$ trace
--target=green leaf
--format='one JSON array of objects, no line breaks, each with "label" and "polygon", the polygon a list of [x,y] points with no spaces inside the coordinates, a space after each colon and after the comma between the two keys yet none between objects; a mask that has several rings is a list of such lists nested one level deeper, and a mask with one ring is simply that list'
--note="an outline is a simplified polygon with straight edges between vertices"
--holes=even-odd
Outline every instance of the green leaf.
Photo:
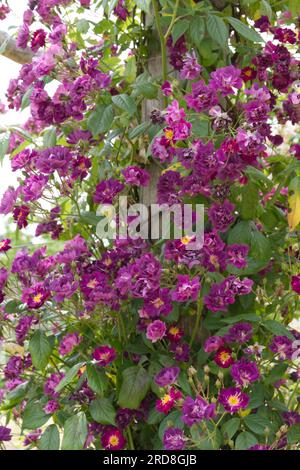
[{"label": "green leaf", "polygon": [[50,419],[50,415],[45,413],[41,404],[37,402],[29,402],[25,408],[22,416],[23,420],[22,424],[22,428],[31,430],[36,429],[42,426]]},{"label": "green leaf", "polygon": [[278,322],[279,321],[272,320],[268,320],[264,322],[263,325],[266,329],[275,335],[284,336],[286,336],[292,340],[294,340],[295,339],[293,335],[290,332],[283,324]]},{"label": "green leaf", "polygon": [[29,87],[24,94],[22,98],[21,109],[22,111],[30,105],[30,97],[32,93],[33,89],[33,87]]},{"label": "green leaf", "polygon": [[57,129],[54,127],[52,127],[45,132],[43,136],[43,146],[46,148],[52,147],[56,145],[57,141],[57,137],[56,133]]},{"label": "green leaf", "polygon": [[58,429],[56,425],[52,424],[52,425],[48,426],[44,433],[42,435],[40,441],[39,439],[38,448],[41,450],[59,450],[60,442],[60,437]]},{"label": "green leaf", "polygon": [[8,131],[0,136],[0,163],[2,164],[4,158],[7,152],[9,147],[10,134]]},{"label": "green leaf", "polygon": [[244,418],[244,421],[247,426],[250,430],[256,434],[261,435],[265,435],[266,433],[266,428],[268,428],[270,424],[269,420],[256,414],[252,414]]},{"label": "green leaf", "polygon": [[134,82],[136,78],[137,68],[136,63],[136,59],[134,55],[127,57],[127,59],[125,65],[124,78],[125,78],[127,82],[132,83]]},{"label": "green leaf", "polygon": [[108,380],[106,376],[104,371],[100,370],[97,366],[92,364],[88,364],[86,369],[86,373],[89,387],[96,393],[101,396],[103,396],[108,386]]},{"label": "green leaf", "polygon": [[89,21],[83,18],[79,20],[78,20],[76,24],[77,28],[77,29],[80,33],[85,34],[88,32],[90,25]]},{"label": "green leaf", "polygon": [[112,404],[109,399],[105,398],[100,398],[91,402],[89,409],[92,417],[97,423],[109,425],[115,425],[116,412]]},{"label": "green leaf", "polygon": [[299,443],[300,439],[300,423],[298,423],[290,427],[287,433],[287,439],[289,444]]},{"label": "green leaf", "polygon": [[138,8],[139,8],[145,12],[148,13],[150,12],[150,6],[151,0],[134,0],[134,2]]},{"label": "green leaf", "polygon": [[119,95],[113,96],[112,99],[113,102],[116,106],[129,114],[129,116],[133,116],[137,111],[136,103],[135,103],[134,99],[126,94],[121,94]]},{"label": "green leaf", "polygon": [[257,438],[252,434],[251,433],[246,431],[239,434],[235,442],[235,449],[238,450],[246,450],[255,445],[258,444]]},{"label": "green leaf", "polygon": [[30,341],[29,345],[29,349],[31,356],[33,365],[38,369],[43,370],[46,366],[51,355],[53,348],[53,342],[47,337],[45,333],[38,329],[34,334]]},{"label": "green leaf", "polygon": [[232,439],[232,438],[240,427],[240,422],[241,422],[240,418],[233,418],[231,419],[230,419],[222,426],[222,430],[224,436],[225,434],[228,439]]},{"label": "green leaf", "polygon": [[227,49],[228,45],[228,30],[222,18],[219,17],[214,15],[208,15],[207,20],[207,28],[208,32],[212,39],[216,41],[222,48],[223,49]]},{"label": "green leaf", "polygon": [[122,375],[123,379],[119,395],[119,405],[123,408],[137,409],[146,395],[149,389],[150,385],[150,379],[147,372],[143,367],[139,366],[132,366],[123,371]]},{"label": "green leaf", "polygon": [[62,380],[60,382],[55,389],[57,393],[58,392],[59,392],[66,386],[70,383],[71,383],[74,378],[77,374],[79,370],[84,364],[82,361],[81,363],[77,364],[76,364],[69,369]]},{"label": "green leaf", "polygon": [[92,133],[95,138],[99,134],[107,132],[111,127],[114,119],[113,108],[111,105],[107,106],[102,105],[98,105],[88,118],[87,125],[88,128]]},{"label": "green leaf", "polygon": [[194,43],[198,48],[205,35],[205,25],[204,18],[198,16],[191,18],[189,29],[189,33],[192,43]]},{"label": "green leaf", "polygon": [[258,188],[254,183],[250,182],[242,188],[241,193],[242,200],[240,206],[240,214],[243,219],[254,219],[256,214],[257,207],[259,203],[259,199]]},{"label": "green leaf", "polygon": [[274,366],[268,375],[265,379],[265,383],[268,384],[272,384],[282,378],[286,371],[288,367],[288,364],[281,363]]},{"label": "green leaf", "polygon": [[130,131],[128,135],[129,139],[134,139],[145,133],[148,129],[150,125],[150,123],[148,122],[144,122],[142,123]]},{"label": "green leaf", "polygon": [[173,44],[175,44],[180,37],[188,30],[190,25],[190,21],[186,19],[184,19],[176,22],[172,30],[172,36]]},{"label": "green leaf", "polygon": [[228,20],[231,25],[235,30],[238,33],[245,38],[253,42],[263,42],[263,38],[252,28],[239,20],[235,18],[229,17]]},{"label": "green leaf", "polygon": [[300,176],[295,176],[297,177],[293,178],[289,185],[289,196],[288,200],[289,202],[288,223],[290,231],[294,231],[300,222]]},{"label": "green leaf", "polygon": [[64,431],[62,443],[61,450],[81,450],[84,446],[88,431],[86,418],[85,413],[81,412],[69,418],[65,423],[64,427]]}]

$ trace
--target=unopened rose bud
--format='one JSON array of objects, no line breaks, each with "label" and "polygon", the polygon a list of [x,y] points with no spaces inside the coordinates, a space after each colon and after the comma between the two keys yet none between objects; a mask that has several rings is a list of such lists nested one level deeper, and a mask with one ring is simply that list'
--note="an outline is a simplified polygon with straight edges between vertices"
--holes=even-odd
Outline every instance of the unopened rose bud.
[{"label": "unopened rose bud", "polygon": [[221,380],[223,380],[224,376],[224,373],[221,371],[219,371],[218,374],[218,378]]},{"label": "unopened rose bud", "polygon": [[217,389],[220,389],[222,386],[220,379],[219,381],[218,379],[215,383]]},{"label": "unopened rose bud", "polygon": [[193,376],[197,374],[197,370],[192,366],[188,368],[188,375],[192,377]]},{"label": "unopened rose bud", "polygon": [[209,374],[210,370],[209,366],[207,364],[206,366],[205,364],[204,369],[205,374]]},{"label": "unopened rose bud", "polygon": [[228,443],[228,444],[230,448],[234,448],[234,441],[233,440],[229,440]]}]

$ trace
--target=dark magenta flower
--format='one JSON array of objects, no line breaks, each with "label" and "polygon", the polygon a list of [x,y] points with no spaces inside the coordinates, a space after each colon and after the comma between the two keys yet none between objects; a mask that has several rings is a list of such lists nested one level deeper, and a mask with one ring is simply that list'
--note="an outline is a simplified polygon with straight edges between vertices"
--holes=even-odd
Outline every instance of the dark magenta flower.
[{"label": "dark magenta flower", "polygon": [[49,400],[43,409],[44,409],[45,413],[48,414],[54,414],[59,408],[59,403],[55,400]]},{"label": "dark magenta flower", "polygon": [[115,450],[113,451],[125,449],[124,448],[126,444],[126,441],[122,433],[118,428],[111,426],[104,430],[104,431],[102,435],[101,440],[102,447],[106,450]]},{"label": "dark magenta flower", "polygon": [[166,334],[166,324],[160,320],[156,320],[154,321],[148,325],[146,335],[147,339],[148,339],[153,343],[154,343],[162,339],[163,339]]},{"label": "dark magenta flower", "polygon": [[46,381],[44,385],[44,393],[54,398],[56,398],[60,395],[58,394],[60,393],[56,392],[56,388],[63,378],[64,376],[64,374],[54,374],[54,373],[50,375],[50,376]]},{"label": "dark magenta flower", "polygon": [[11,240],[9,239],[4,239],[0,241],[0,252],[6,252],[11,249],[11,245],[10,247]]},{"label": "dark magenta flower", "polygon": [[205,342],[204,346],[204,350],[206,353],[210,353],[219,349],[224,345],[224,340],[222,337],[218,336],[210,336]]},{"label": "dark magenta flower", "polygon": [[41,176],[33,175],[26,179],[24,183],[26,183],[22,187],[22,192],[24,196],[24,201],[26,202],[30,201],[34,201],[40,198],[48,182],[48,177],[40,175]]},{"label": "dark magenta flower", "polygon": [[164,431],[163,440],[164,449],[169,450],[183,450],[185,447],[185,438],[183,430],[179,428],[171,427],[173,428],[169,428]]},{"label": "dark magenta flower", "polygon": [[292,276],[291,282],[291,286],[293,291],[300,295],[300,274]]},{"label": "dark magenta flower", "polygon": [[175,289],[172,293],[172,300],[180,302],[186,302],[191,300],[196,302],[201,287],[200,283],[199,276],[197,276],[192,279],[190,279],[189,275],[177,275],[178,281]]},{"label": "dark magenta flower", "polygon": [[118,180],[111,178],[103,181],[96,186],[96,190],[94,194],[94,202],[99,204],[106,203],[111,204],[116,195],[121,192],[124,188],[124,185]]},{"label": "dark magenta flower", "polygon": [[42,434],[42,430],[41,429],[37,429],[31,432],[26,435],[23,444],[24,446],[28,446],[32,444],[36,444],[37,442],[40,438]]},{"label": "dark magenta flower", "polygon": [[241,72],[241,77],[245,83],[246,83],[255,79],[257,74],[257,73],[252,67],[248,66],[246,67],[244,67]]},{"label": "dark magenta flower", "polygon": [[13,211],[13,217],[16,222],[19,229],[24,228],[28,225],[28,223],[27,218],[30,212],[30,211],[29,207],[25,205],[20,205],[22,206],[16,206]]},{"label": "dark magenta flower", "polygon": [[235,342],[239,344],[243,344],[249,341],[252,337],[253,333],[253,329],[251,324],[249,323],[243,322],[245,323],[240,322],[233,325],[229,328],[228,332],[224,337],[224,339],[228,342]]},{"label": "dark magenta flower", "polygon": [[120,20],[125,21],[130,14],[128,10],[125,5],[125,0],[118,0],[118,2],[113,11],[114,13]]},{"label": "dark magenta flower", "polygon": [[0,20],[4,20],[6,17],[10,12],[11,11],[8,5],[6,5],[2,4],[0,7]]},{"label": "dark magenta flower", "polygon": [[235,93],[234,89],[238,89],[242,88],[243,84],[241,77],[241,70],[237,68],[232,65],[226,67],[217,69],[217,70],[211,73],[211,77],[210,84],[214,89],[220,92],[224,96]]},{"label": "dark magenta flower", "polygon": [[262,15],[264,16],[262,16],[254,22],[254,27],[258,29],[262,32],[266,32],[268,31],[270,26],[271,26],[268,16]]},{"label": "dark magenta flower", "polygon": [[291,358],[293,351],[292,344],[292,340],[285,336],[275,336],[272,341],[273,342],[269,345],[269,349],[276,354],[278,354],[280,360],[291,359]]},{"label": "dark magenta flower", "polygon": [[222,368],[229,368],[234,362],[234,360],[232,356],[232,351],[230,348],[226,347],[221,347],[216,353],[214,357],[214,360],[217,365]]},{"label": "dark magenta flower", "polygon": [[255,362],[243,358],[232,365],[231,371],[231,375],[237,385],[239,385],[246,388],[249,384],[258,380],[260,376],[259,370]]},{"label": "dark magenta flower", "polygon": [[190,348],[188,344],[186,343],[180,343],[182,344],[176,343],[171,343],[170,348],[173,353],[174,351],[174,357],[176,361],[188,362],[190,358]]},{"label": "dark magenta flower", "polygon": [[24,289],[22,295],[22,302],[26,303],[29,309],[37,309],[41,307],[47,300],[50,296],[50,292],[44,287],[43,283],[38,283],[33,287]]},{"label": "dark magenta flower", "polygon": [[105,366],[109,364],[115,360],[116,358],[116,353],[115,349],[108,346],[101,346],[97,348],[96,348],[93,353],[93,359],[95,359],[100,366]]},{"label": "dark magenta flower", "polygon": [[149,183],[150,177],[149,172],[137,166],[129,166],[120,172],[123,174],[123,175],[127,184],[131,185],[140,186],[147,186]]},{"label": "dark magenta flower", "polygon": [[168,414],[171,409],[175,406],[177,400],[181,399],[183,394],[179,391],[173,388],[170,389],[170,390],[159,399],[156,402],[156,410],[162,413],[167,414]]},{"label": "dark magenta flower", "polygon": [[165,81],[162,85],[161,88],[164,95],[168,97],[168,96],[172,95],[173,92],[171,83],[169,81]]},{"label": "dark magenta flower", "polygon": [[154,380],[157,385],[161,387],[164,387],[172,384],[175,383],[179,375],[180,371],[179,367],[175,366],[171,367],[166,367],[160,370],[160,372],[155,375]]},{"label": "dark magenta flower", "polygon": [[42,29],[37,29],[33,34],[31,41],[31,49],[33,52],[37,52],[40,48],[45,46],[46,42],[46,32]]},{"label": "dark magenta flower", "polygon": [[247,266],[247,262],[246,258],[248,254],[249,250],[249,246],[247,245],[231,244],[233,245],[228,245],[226,249],[227,263],[231,264],[236,267],[241,269]]},{"label": "dark magenta flower", "polygon": [[178,325],[174,324],[170,326],[167,331],[167,336],[170,341],[174,343],[174,344],[179,342],[183,336],[184,332],[183,331]]},{"label": "dark magenta flower", "polygon": [[183,59],[183,66],[180,73],[180,79],[184,79],[192,80],[197,79],[202,69],[201,65],[199,65],[197,59],[196,55],[194,51],[190,52],[187,52]]},{"label": "dark magenta flower", "polygon": [[215,229],[222,232],[225,232],[235,219],[233,213],[235,206],[227,200],[226,200],[221,204],[214,203],[209,210],[208,213],[209,218]]},{"label": "dark magenta flower", "polygon": [[25,49],[26,49],[28,42],[30,38],[30,31],[28,26],[25,22],[20,29],[19,29],[16,43],[18,48]]},{"label": "dark magenta flower", "polygon": [[11,432],[12,432],[10,428],[4,426],[0,426],[0,442],[9,441],[12,439]]},{"label": "dark magenta flower", "polygon": [[225,410],[230,413],[234,413],[242,409],[246,409],[249,403],[249,397],[243,392],[238,388],[232,387],[226,389],[222,389],[219,394],[218,400],[220,404],[222,404]]},{"label": "dark magenta flower", "polygon": [[82,339],[77,332],[73,333],[70,333],[65,336],[64,337],[61,341],[58,350],[61,355],[64,356],[71,353],[76,346],[79,345],[82,340]]},{"label": "dark magenta flower", "polygon": [[296,411],[287,411],[282,413],[282,416],[284,420],[284,422],[290,426],[300,423],[300,414]]},{"label": "dark magenta flower", "polygon": [[183,405],[182,412],[182,420],[186,425],[190,427],[194,424],[199,422],[203,420],[207,420],[212,418],[216,415],[215,411],[216,405],[207,403],[203,398],[199,396],[195,398],[195,400],[188,396],[185,400]]},{"label": "dark magenta flower", "polygon": [[247,450],[256,451],[261,451],[270,450],[270,447],[268,445],[262,444],[257,444],[253,446],[247,449]]},{"label": "dark magenta flower", "polygon": [[212,107],[218,104],[218,99],[216,91],[210,84],[206,85],[203,79],[199,81],[194,83],[193,82],[191,87],[193,93],[185,95],[185,100],[189,108],[193,108],[195,111],[200,112],[207,111]]}]

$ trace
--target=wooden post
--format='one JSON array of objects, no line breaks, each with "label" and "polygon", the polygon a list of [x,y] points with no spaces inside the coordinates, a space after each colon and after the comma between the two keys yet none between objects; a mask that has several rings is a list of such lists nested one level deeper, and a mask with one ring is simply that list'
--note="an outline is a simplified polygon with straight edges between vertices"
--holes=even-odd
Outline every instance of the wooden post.
[{"label": "wooden post", "polygon": [[22,64],[31,63],[34,55],[30,48],[21,49],[17,47],[15,40],[9,36],[6,32],[0,31],[0,47],[1,51],[0,54],[17,63]]}]

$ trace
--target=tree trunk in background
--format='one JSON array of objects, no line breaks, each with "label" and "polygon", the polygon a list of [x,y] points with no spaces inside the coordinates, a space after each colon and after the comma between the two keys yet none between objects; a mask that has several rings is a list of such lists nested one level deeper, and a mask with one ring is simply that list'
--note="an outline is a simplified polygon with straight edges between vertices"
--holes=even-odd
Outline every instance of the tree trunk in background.
[{"label": "tree trunk in background", "polygon": [[6,32],[0,31],[0,54],[17,63],[22,64],[31,63],[32,59],[34,55],[30,48],[22,49],[18,48],[14,39],[9,36]]}]

